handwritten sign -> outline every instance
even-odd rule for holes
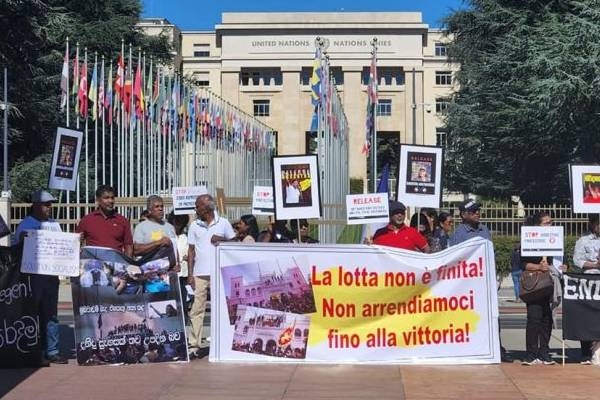
[[[173,207],[174,214],[177,215],[192,214],[195,210],[195,202],[198,196],[208,193],[206,186],[192,186],[188,187],[173,187],[172,191]]]
[[[372,193],[370,194],[366,194],[346,195],[347,223],[349,225],[363,224],[370,223],[387,223],[389,219],[388,193]]]
[[[563,227],[555,226],[546,227],[536,226],[523,226],[521,229],[521,256],[563,256],[564,242],[564,234]]]
[[[80,234],[78,234],[41,230],[29,230],[25,238],[21,268],[21,272],[46,275],[63,276],[79,276],[79,270]]]
[[[273,188],[270,186],[254,186],[252,205],[252,213],[255,215],[273,215],[274,211]]]

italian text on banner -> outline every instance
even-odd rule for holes
[[[213,342],[210,361],[345,363],[483,364],[499,362],[498,313],[493,245],[487,240],[476,238],[436,254],[424,254],[378,246],[356,245],[326,245],[224,244],[218,247],[218,270],[212,275],[213,303],[216,318],[211,325]]]

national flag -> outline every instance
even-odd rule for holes
[[[133,90],[135,106],[135,110],[137,118],[140,119],[143,117],[145,110],[143,87],[141,73],[141,67],[139,59],[135,75]]]
[[[79,105],[79,111],[82,118],[87,118],[88,112],[88,99],[87,70],[87,58],[85,58],[81,68],[79,86],[78,92],[77,96]]]
[[[100,81],[98,91],[98,103],[97,105],[98,113],[100,116],[102,120],[104,116],[105,89],[105,69],[104,56],[102,60]]]
[[[97,118],[97,108],[98,110],[97,103],[98,102],[97,95],[97,62],[95,62],[89,89],[88,94],[88,100],[93,103],[92,112],[92,119],[95,121]]]
[[[109,69],[109,76],[108,80],[109,84],[107,86],[107,91],[104,100],[104,106],[107,111],[108,109],[108,118],[112,123],[112,109],[113,93],[112,89],[113,75],[112,63],[111,62]]]
[[[126,114],[129,115],[131,108],[132,90],[131,67],[128,67],[127,69],[122,94],[123,92],[122,100]]]
[[[118,59],[117,66],[116,77],[114,83],[114,93],[117,98],[121,101],[123,101],[124,93],[124,79],[125,67],[122,53],[120,54]]]
[[[362,151],[363,154],[368,155],[372,144],[372,140],[374,135],[376,111],[378,98],[377,91],[377,80],[376,53],[374,50],[372,56],[367,89],[367,101],[366,124],[366,136]]]
[[[79,81],[80,77],[79,64],[79,48],[77,45],[76,50],[76,54],[75,58],[73,62],[73,77],[72,96],[78,96],[79,90]],[[78,114],[79,112],[79,103],[78,98],[75,98],[75,113]]]
[[[311,93],[311,99],[312,105],[316,107],[319,105],[321,97],[321,87],[322,73],[321,56],[321,52],[318,48],[315,53],[315,58],[313,64],[313,69],[312,74],[310,79]]]
[[[61,77],[60,88],[61,86],[61,98],[60,109],[62,112],[65,108],[68,100],[68,87],[69,67],[68,42],[67,42],[62,70]]]

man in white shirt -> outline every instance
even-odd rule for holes
[[[293,182],[286,187],[286,197],[285,202],[288,204],[295,204],[299,203],[300,199],[300,193],[299,184],[298,180],[294,180]]]
[[[194,302],[189,314],[192,326],[189,337],[190,358],[201,358],[207,355],[206,349],[200,349],[203,327],[203,323],[210,281],[210,276],[216,267],[216,246],[219,241],[235,239],[235,233],[229,221],[217,214],[215,202],[211,195],[206,194],[198,197],[195,203],[197,219],[190,224],[188,235],[188,282],[194,289]]]

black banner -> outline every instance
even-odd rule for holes
[[[170,271],[170,264],[168,256],[144,262],[129,259],[121,253],[111,249],[95,247],[82,247],[80,260],[81,270],[80,276],[71,279],[72,286],[77,360],[80,365],[87,365],[149,363],[169,361],[188,361],[183,310],[177,273]]]
[[[562,305],[563,315],[562,321],[563,339],[576,340],[592,341],[600,339],[600,274],[573,274],[569,273],[564,275],[563,301]]]
[[[39,367],[42,359],[42,353],[40,335],[40,319],[37,304],[39,296],[35,296],[30,275],[20,273],[22,246],[10,247],[0,247],[0,368],[10,368]]]

